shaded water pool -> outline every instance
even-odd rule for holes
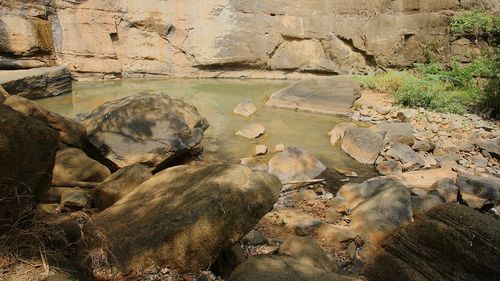
[[[100,82],[74,82],[72,94],[40,100],[39,103],[49,110],[68,116],[73,117],[80,113],[88,113],[105,102],[121,98],[145,91],[161,91],[196,106],[201,114],[209,120],[210,128],[205,132],[204,150],[212,154],[235,160],[253,155],[255,144],[266,144],[272,153],[276,144],[282,143],[288,146],[297,146],[305,149],[312,153],[328,167],[352,170],[359,174],[362,179],[375,175],[372,167],[360,164],[353,160],[338,147],[334,147],[330,144],[328,133],[337,123],[351,121],[348,117],[333,116],[266,107],[265,102],[276,91],[290,85],[290,81],[262,80],[238,80],[192,79],[145,80],[143,79]],[[236,136],[234,133],[246,125],[254,122],[264,125],[266,129],[265,135],[253,140],[249,140]],[[256,114],[248,118],[240,117],[231,113],[236,105],[248,98],[258,109]],[[260,157],[266,162],[272,157],[273,153]]]

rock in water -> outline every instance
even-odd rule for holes
[[[143,93],[106,103],[95,110],[83,123],[87,127],[89,141],[99,149],[103,155],[107,157],[121,167],[133,164],[142,164],[155,167],[178,156],[183,153],[187,152],[202,141],[204,131],[209,127],[207,120],[199,114],[196,108],[182,101],[161,93]]]
[[[248,117],[252,115],[257,111],[257,107],[256,106],[252,104],[250,100],[246,100],[237,105],[233,111],[234,114],[239,115],[244,117]]]
[[[480,213],[470,208],[451,203],[447,203],[439,206],[426,213],[424,218],[399,230],[386,240],[374,259],[366,266],[362,275],[373,281],[410,280],[497,280],[500,275],[500,233],[500,223],[492,217]]]
[[[219,164],[203,166],[178,166],[158,173],[112,206],[93,217],[96,225],[106,236],[112,253],[116,258],[118,267],[123,271],[148,268],[152,266],[168,266],[183,271],[205,269],[214,262],[221,252],[240,240],[268,212],[273,208],[273,204],[277,201],[281,185],[279,179],[264,172],[255,172],[241,165]]]
[[[58,136],[56,131],[50,128],[44,123],[14,110],[7,106],[0,104],[0,193],[3,197],[0,206],[0,231],[2,225],[11,223],[17,220],[21,212],[30,204],[31,204],[49,189],[58,143]]]
[[[363,128],[348,127],[343,138],[341,148],[348,154],[357,161],[363,164],[374,164],[384,144],[384,139],[378,134],[369,129]]]
[[[282,182],[310,180],[320,175],[326,168],[318,159],[308,152],[298,147],[287,147],[283,152],[279,153],[270,160],[268,164],[269,166],[269,173],[273,174],[279,177]]]
[[[249,124],[237,132],[236,133],[237,136],[240,136],[248,139],[252,139],[257,138],[265,133],[265,128],[263,125],[257,124]]]

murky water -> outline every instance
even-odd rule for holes
[[[289,85],[288,81],[261,80],[175,79],[167,80],[130,80],[103,82],[78,82],[73,84],[73,94],[41,100],[38,101],[48,109],[73,118],[76,114],[90,112],[103,103],[145,91],[160,91],[181,99],[197,107],[200,113],[208,119],[210,127],[206,132],[205,151],[213,152],[224,157],[237,159],[252,156],[256,144],[266,144],[272,153],[276,144],[282,143],[288,146],[298,146],[311,152],[330,168],[336,167],[355,171],[363,178],[373,176],[373,168],[355,162],[338,147],[332,147],[329,141],[328,133],[336,124],[349,120],[348,118],[265,107],[265,103],[272,93]],[[256,122],[264,125],[266,129],[265,135],[255,140],[249,140],[236,136],[235,132],[247,124]],[[238,117],[232,113],[235,106],[247,98],[258,107],[257,113],[249,118]],[[261,159],[267,162],[274,154],[270,153]]]

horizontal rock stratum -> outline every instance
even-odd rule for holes
[[[259,0],[167,1],[163,0],[75,1],[36,0],[30,1],[11,0],[1,2],[0,23],[0,35],[0,68],[5,69],[50,66],[55,58],[57,64],[66,64],[76,76],[98,78],[159,76],[222,77],[257,77],[282,78],[310,74],[345,74],[369,72],[379,67],[388,68],[404,67],[425,59],[423,52],[424,45],[435,44],[439,59],[449,60],[453,57],[466,57],[467,47],[474,44],[466,39],[455,39],[448,34],[450,12],[478,5],[491,10],[499,10],[500,4],[496,0],[442,1],[416,0],[412,1],[402,0],[318,0],[302,1],[280,0],[275,1]]]

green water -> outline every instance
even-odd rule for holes
[[[129,80],[102,82],[77,82],[73,84],[73,94],[38,101],[49,110],[68,116],[73,117],[77,114],[90,112],[103,103],[135,94],[144,91],[160,91],[185,101],[197,107],[199,111],[209,122],[210,126],[205,135],[204,148],[206,152],[235,160],[240,158],[252,156],[256,144],[266,144],[272,152],[276,144],[282,143],[288,146],[298,146],[312,153],[327,166],[352,170],[356,172],[363,178],[374,175],[372,167],[362,165],[354,161],[338,147],[332,147],[329,141],[328,133],[336,124],[350,120],[350,118],[301,112],[290,110],[265,107],[266,100],[276,91],[288,86],[292,82],[271,80],[227,80],[205,79],[170,79],[168,80]],[[255,140],[249,140],[236,136],[234,133],[246,125],[254,122],[264,125],[266,129],[265,135]],[[248,98],[258,109],[256,114],[248,118],[239,117],[232,113],[235,106]],[[273,153],[260,157],[266,162],[272,157]]]

